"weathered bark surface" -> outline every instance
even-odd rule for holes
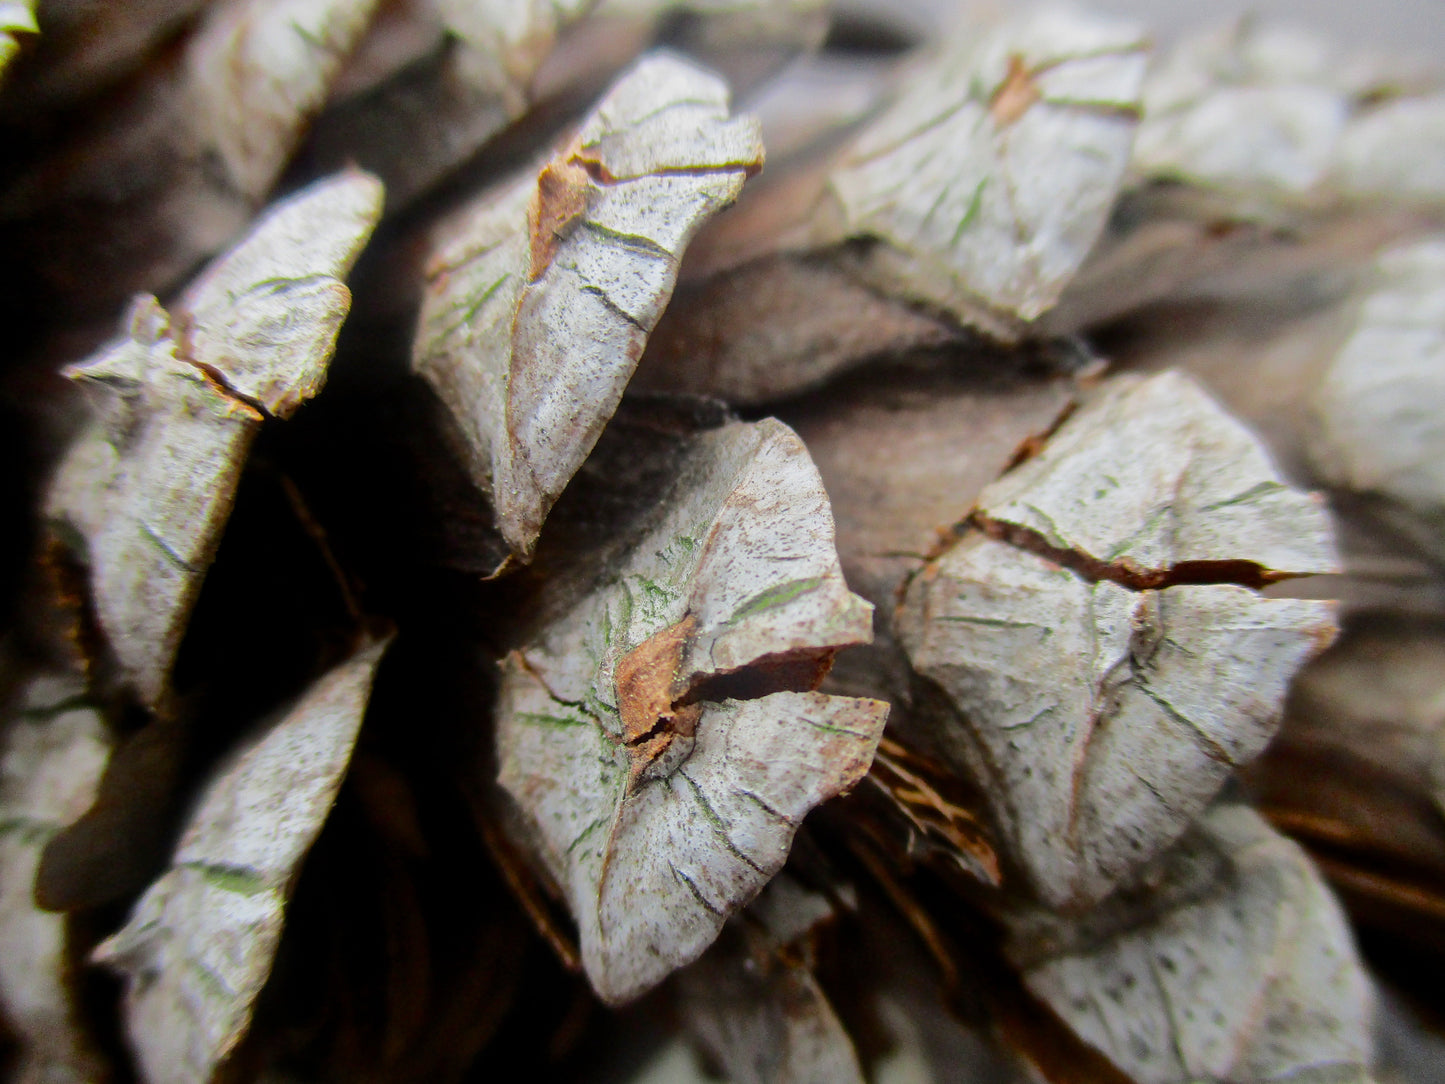
[[[994,817],[1033,890],[1053,908],[1076,908],[1093,904],[1185,832],[1237,767],[1258,755],[1277,726],[1288,683],[1301,664],[1328,645],[1336,628],[1329,603],[1262,596],[1258,589],[1280,578],[1334,570],[1330,529],[1319,500],[1284,486],[1254,439],[1183,376],[1166,374],[1145,381],[1117,380],[1066,422],[1038,453],[986,489],[960,538],[910,583],[899,618],[900,639],[918,673],[941,687],[957,717],[931,739],[986,791]]]
[[[170,869],[145,892],[124,928],[96,949],[95,959],[127,975],[126,1032],[147,1080],[158,1082],[210,1081],[249,1027],[252,1007],[266,981],[283,928],[285,906],[304,858],[323,826],[344,777],[366,708],[374,675],[385,645],[368,647],[321,679],[282,717],[221,767],[206,787],[177,846]]]
[[[1137,26],[1051,11],[1025,15],[993,27],[967,26],[928,68],[816,178],[817,205],[806,228],[783,231],[770,254],[752,251],[753,260],[688,288],[674,318],[664,322],[642,377],[647,387],[718,395],[733,402],[757,403],[787,396],[881,352],[948,341],[965,325],[1012,341],[1053,305],[1101,232],[1128,163],[1145,64],[1144,40]],[[834,327],[808,314],[822,309],[834,314]]]
[[[1225,803],[1214,808],[1136,887],[1103,904],[1087,918],[1071,922],[1046,913],[1010,916],[1010,954],[1029,988],[1082,1036],[1139,1084],[1182,1084],[1186,1082],[1369,1081],[1373,996],[1340,908],[1302,852],[1247,808]]]
[[[306,123],[320,108],[346,56],[362,38],[378,0],[245,0],[213,7],[179,52],[54,153],[31,168],[0,198],[0,219],[18,224],[36,273],[75,314],[99,318],[109,315],[130,293],[168,291],[193,267],[237,237],[260,207],[294,150]]]
[[[349,173],[307,189],[260,219],[248,238],[208,269],[179,300],[172,319],[152,297],[136,300],[123,339],[67,372],[97,395],[95,419],[71,448],[51,484],[46,514],[88,570],[94,612],[119,669],[119,679],[149,705],[159,705],[166,697],[169,672],[194,603],[225,526],[248,449],[266,416],[286,417],[320,389],[351,296],[343,282],[380,215],[381,187],[366,174]]]
[[[582,125],[572,143],[535,176],[523,177],[464,212],[433,254],[413,364],[454,416],[467,444],[473,478],[493,499],[500,531],[516,556],[529,558],[548,511],[589,453],[620,400],[647,340],[671,294],[682,253],[700,222],[735,199],[747,176],[761,167],[762,151],[755,120],[728,118],[728,88],[717,78],[672,56],[649,56],[619,81]]]
[[[851,1040],[812,972],[812,932],[831,918],[834,909],[825,898],[807,890],[785,874],[774,880],[751,906],[733,919],[718,941],[703,957],[678,975],[678,986],[689,1029],[732,1084],[862,1084],[864,1078]]]
[[[29,683],[7,728],[0,758],[0,1015],[25,1040],[15,1079],[25,1084],[59,1081],[104,1079],[109,1071],[77,1017],[72,962],[67,943],[67,917],[39,910],[33,898],[33,883],[42,848],[49,838],[81,816],[91,803],[110,752],[111,738],[98,711],[84,699],[84,684],[68,676],[46,674]]]
[[[886,717],[886,704],[809,693],[837,648],[870,639],[870,607],[848,591],[838,567],[827,500],[805,448],[787,428],[772,420],[754,425],[732,424],[694,438],[648,532],[609,565],[601,580],[505,661],[497,712],[499,780],[526,820],[523,842],[563,894],[579,926],[582,960],[595,990],[610,1003],[633,998],[706,949],[729,915],[751,899],[783,865],[794,832],[808,809],[856,783],[866,770]]]

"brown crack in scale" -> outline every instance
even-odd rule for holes
[[[776,692],[817,690],[831,670],[837,649],[800,648],[795,650],[763,656],[735,669],[715,671],[695,676],[678,703],[686,705],[727,700],[756,700]]]
[[[642,773],[666,751],[677,737],[692,738],[703,708],[697,703],[685,704],[680,702],[683,691],[677,681],[684,653],[698,622],[690,613],[680,621],[654,634],[623,657],[615,669],[615,685],[626,746],[630,760],[629,787],[634,786]]]
[[[1027,67],[1019,54],[1011,54],[1008,59],[1008,68],[1006,76],[996,89],[989,103],[990,115],[997,126],[1001,128],[1009,126],[1019,120],[1042,96],[1034,77],[1035,73]]]
[[[677,678],[698,620],[690,614],[677,623],[658,632],[624,656],[616,666],[614,682],[624,734],[622,742],[630,757],[629,788],[634,787],[644,772],[667,752],[676,738],[693,739],[705,703],[726,700],[755,700],[780,691],[816,690],[830,671],[836,649],[802,649],[761,658],[737,669],[697,675],[686,687]]]
[[[561,242],[587,210],[591,176],[580,156],[580,147],[574,144],[541,170],[529,213],[530,249],[530,281],[537,282],[548,269]]]
[[[88,594],[87,570],[76,547],[85,545],[82,540],[66,541],[57,525],[51,524],[41,543],[34,562],[35,586],[30,602],[31,634],[59,659],[64,659],[69,667],[89,679],[96,664],[104,655],[104,638]]]
[[[1110,562],[1076,550],[1054,546],[1033,529],[974,512],[965,523],[975,527],[993,540],[1005,543],[1067,569],[1094,583],[1107,581],[1135,591],[1156,590],[1185,585],[1233,585],[1257,591],[1274,584],[1294,579],[1308,578],[1317,574],[1274,570],[1247,559],[1186,561],[1159,568],[1143,567],[1127,558]],[[963,538],[965,532],[959,531],[953,540],[953,545]]]
[[[1054,436],[1076,413],[1080,404],[1078,398],[1070,397],[1047,426],[1037,432],[1027,435],[1015,449],[1013,454],[1000,473],[1000,477],[1011,472],[1026,462],[1040,455]]]
[[[219,367],[199,359],[191,344],[191,336],[195,321],[190,315],[182,313],[173,320],[172,328],[176,360],[193,368],[216,394],[230,401],[239,409],[252,411],[256,416],[255,421],[260,422],[275,416],[266,405],[243,394],[233,387]]]

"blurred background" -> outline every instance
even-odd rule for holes
[[[1159,33],[1166,34],[1251,12],[1270,17],[1289,20],[1354,42],[1422,54],[1438,54],[1445,45],[1445,4],[1437,0],[1379,0],[1370,3],[1347,0],[1223,0],[1205,5],[1192,0],[1101,0],[1088,6],[1092,9],[1143,18]],[[839,5],[842,10],[873,11],[895,6],[898,11],[924,21],[943,18],[967,4],[981,7],[1008,8],[1001,0],[899,0],[894,5],[883,5],[862,0],[847,0]]]

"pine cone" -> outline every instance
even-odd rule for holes
[[[560,1080],[1227,1082],[1430,1080],[1445,925],[1445,719],[1437,659],[1445,642],[1445,309],[1445,78],[1251,19],[1155,45],[1142,25],[1078,10],[771,0],[137,0],[0,2],[0,251],[10,348],[3,366],[7,521],[0,672],[0,1004],[17,1081],[464,1081],[520,1071]]]

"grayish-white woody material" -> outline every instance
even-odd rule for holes
[[[260,200],[272,186],[311,117],[322,107],[333,80],[369,25],[378,0],[241,0],[222,6],[197,35],[186,54],[183,79],[197,148],[216,154],[231,184],[252,201]]]
[[[1291,283],[1319,290],[1338,271],[1386,242],[1414,234],[1439,209],[1445,187],[1445,100],[1438,76],[1332,45],[1297,27],[1245,18],[1186,38],[1159,58],[1145,83],[1145,108],[1125,191],[1104,235],[1045,327],[1056,332],[1102,323],[1161,299],[1248,299]]]
[[[1042,439],[1074,404],[1075,384],[1067,379],[984,382],[950,375],[922,362],[929,372],[891,372],[878,384],[862,381],[809,397],[783,410],[783,418],[804,439],[826,485],[837,526],[839,555],[850,586],[881,609],[891,609],[905,576],[921,569],[942,535],[967,517],[982,489],[997,479],[1029,443]]]
[[[1435,78],[1339,49],[1300,28],[1244,18],[1183,40],[1159,61],[1145,84],[1145,119],[1139,130],[1132,170],[1139,179],[1173,179],[1228,192],[1238,200],[1234,213],[1246,216],[1265,202],[1323,205],[1340,198],[1401,200],[1439,205],[1445,186],[1445,99]]]
[[[2,76],[9,62],[21,45],[16,34],[34,34],[40,31],[35,17],[34,0],[0,0],[0,76]]]
[[[1145,289],[1180,287],[1160,308],[1141,311],[1127,318],[1129,331],[1112,358],[1124,370],[1155,372],[1178,368],[1196,377],[1231,412],[1261,437],[1284,476],[1317,485],[1328,482],[1308,460],[1308,447],[1320,445],[1321,427],[1314,400],[1342,346],[1356,333],[1362,296],[1380,283],[1372,270],[1381,252],[1399,244],[1400,231],[1418,239],[1418,227],[1391,215],[1393,226],[1378,216],[1350,215],[1310,240],[1245,241],[1182,247],[1167,261],[1190,276],[1209,264],[1202,277],[1181,285],[1168,266],[1138,269],[1157,272],[1144,280]],[[1330,595],[1347,608],[1420,614],[1445,612],[1445,584],[1434,571],[1439,563],[1438,531],[1424,532],[1421,523],[1380,497],[1343,493],[1336,510],[1343,522],[1340,543],[1345,575],[1331,579]],[[1126,286],[1113,292],[1106,275],[1085,291],[1110,304],[1116,299],[1129,309],[1140,298]],[[1395,429],[1387,427],[1377,437],[1383,447],[1395,448]],[[1071,291],[1059,311],[1071,307],[1071,299],[1091,303]],[[810,439],[810,445],[827,480],[826,466]],[[845,518],[835,502],[840,528]],[[1207,230],[1202,220],[1189,229]]]
[[[552,48],[561,29],[596,5],[596,0],[434,0],[437,11],[448,30],[467,44],[475,55],[468,59],[467,71],[474,85],[496,96],[509,116],[519,116],[529,103],[527,93],[531,79]]]
[[[701,222],[734,200],[747,176],[761,167],[762,149],[755,121],[728,118],[728,89],[718,78],[674,56],[655,53],[624,75],[583,123],[572,143],[543,169],[485,197],[449,226],[431,264],[413,363],[454,415],[465,438],[472,476],[492,497],[502,535],[516,555],[529,558],[548,511],[595,444],[630,379],[649,335],[671,295],[683,249]]]
[[[932,359],[919,360],[842,382],[782,407],[783,418],[803,439],[822,476],[836,520],[839,558],[850,587],[878,606],[874,644],[843,653],[828,679],[828,692],[887,698],[894,706],[889,728],[901,742],[924,750],[930,746],[916,728],[934,729],[913,717],[912,669],[896,638],[896,604],[909,576],[921,571],[953,529],[967,517],[984,488],[996,480],[1025,450],[1041,441],[1075,405],[1076,383],[1068,379],[982,378],[968,371],[987,362],[938,366]],[[968,856],[952,852],[968,866]]]
[[[1143,574],[1196,562],[1247,561],[1281,574],[1314,574],[1337,571],[1329,522],[1321,498],[1285,486],[1259,442],[1206,394],[1192,378],[1174,371],[1144,379],[1119,377],[1058,430],[1039,453],[986,489],[979,499],[979,511],[989,519],[1033,531],[1047,545]]]
[[[441,0],[427,7],[415,0],[400,18],[401,28],[386,30],[387,17],[397,18],[396,7],[384,9],[355,66],[343,76],[347,96],[320,116],[310,146],[319,162],[337,164],[353,160],[385,179],[390,208],[406,207],[474,157],[488,141],[535,108],[544,119],[560,103],[591,95],[669,28],[672,44],[725,76],[739,94],[801,51],[818,45],[826,29],[825,0],[501,0]],[[388,57],[388,43],[411,43]]]
[[[1445,238],[1435,237],[1389,250],[1378,258],[1356,310],[1355,326],[1313,392],[1311,406],[1316,425],[1306,438],[1307,454],[1316,473],[1329,486],[1382,501],[1392,523],[1434,560],[1445,560],[1445,386]]]
[[[171,318],[151,296],[135,300],[122,339],[66,372],[96,395],[96,415],[63,459],[49,491],[46,514],[87,565],[96,615],[125,682],[149,705],[158,705],[166,694],[171,663],[230,511],[246,453],[265,416],[285,417],[320,388],[351,296],[341,279],[347,274],[379,218],[382,195],[379,183],[364,173],[351,172],[315,184],[275,207],[234,250],[217,260],[182,297]]]
[[[339,330],[350,309],[351,294],[344,282],[380,218],[383,193],[378,180],[362,172],[349,171],[314,185],[269,209],[242,240],[198,276],[175,303],[181,358],[215,374],[228,392],[256,406],[268,416],[285,419],[322,389]]]
[[[34,903],[34,878],[43,846],[56,833],[78,819],[91,805],[111,750],[111,739],[97,710],[84,700],[84,684],[74,677],[42,675],[31,680],[6,731],[0,759],[0,1011],[21,1042],[16,1079],[23,1084],[77,1084],[102,1078],[106,1071],[77,1018],[72,992],[65,915],[41,911]]]
[[[381,643],[365,649],[321,678],[275,723],[234,754],[212,777],[190,817],[168,870],[141,897],[124,928],[95,949],[94,959],[126,974],[125,1028],[145,1079],[154,1084],[193,1084],[210,1080],[248,1029],[253,1005],[267,979],[284,924],[284,909],[305,857],[323,827],[344,778],[367,705],[375,672],[386,645]]]
[[[430,51],[319,119],[314,143],[319,159],[332,164],[355,159],[384,178],[391,207],[406,207],[452,172],[509,124],[521,118],[534,101],[534,83],[539,69],[556,47],[558,37],[596,6],[593,0],[434,0],[414,19],[431,31]]]
[[[52,483],[46,513],[86,564],[96,617],[120,668],[121,678],[147,705],[158,705],[165,698],[170,668],[204,576],[228,518],[243,461],[263,418],[253,407],[225,393],[201,369],[178,359],[169,319],[154,298],[145,297],[132,306],[124,339],[69,371],[71,377],[96,390],[96,418],[70,448]]]
[[[1276,729],[1290,678],[1335,635],[1330,603],[1263,596],[1252,588],[1273,578],[1336,571],[1330,528],[1320,499],[1285,486],[1255,439],[1184,376],[1167,373],[1145,380],[1118,378],[1060,428],[1041,452],[983,491],[970,525],[958,542],[911,582],[898,620],[900,637],[917,671],[944,689],[957,720],[938,735],[939,744],[982,786],[1005,843],[1041,900],[1058,909],[1091,905],[1176,840],[1210,802],[1234,769],[1256,757]]]
[[[586,27],[596,26],[598,35],[619,36],[631,26],[634,40],[657,41],[660,37],[724,77],[737,95],[749,95],[795,58],[816,50],[823,42],[831,21],[831,0],[598,0]]]
[[[1303,34],[1251,20],[1242,20],[1184,39],[1158,61],[1146,81],[1144,118],[1136,144],[1133,171],[1141,177],[1176,179],[1229,190],[1303,197],[1323,182],[1350,114],[1346,89],[1333,81],[1341,63],[1323,43]]]
[[[1139,1084],[1259,1083],[1286,1079],[1314,1084],[1363,1084],[1371,1078],[1373,993],[1340,907],[1303,852],[1245,806],[1217,805],[1148,875],[1144,883],[1111,899],[1086,918],[1075,922],[1042,912],[1011,915],[1008,952],[1030,990],[1074,1030]]]
[[[344,62],[369,25],[378,0],[239,0],[212,6],[179,55],[133,93],[147,108],[120,112],[91,129],[23,179],[7,197],[4,213],[11,218],[59,217],[69,230],[61,240],[67,251],[39,254],[41,272],[59,277],[83,275],[101,278],[94,293],[166,290],[197,263],[229,244],[256,214],[290,158],[309,120],[321,107]],[[92,265],[80,269],[75,262],[88,252]],[[105,208],[102,215],[85,210],[93,206]]]
[[[609,569],[603,581],[504,663],[497,715],[500,782],[525,818],[525,845],[563,893],[578,924],[583,961],[594,989],[609,1003],[628,1001],[698,955],[714,940],[728,916],[749,901],[783,865],[796,828],[809,809],[855,784],[866,772],[887,714],[883,703],[779,689],[790,666],[816,673],[835,649],[871,639],[871,606],[848,591],[833,548],[833,523],[822,485],[801,441],[780,422],[736,423],[694,437],[676,484],[660,497],[660,520]],[[768,690],[754,700],[708,695],[707,680],[753,678]]]
[[[773,880],[753,904],[733,919],[716,944],[696,962],[678,974],[678,986],[686,1024],[696,1040],[732,1084],[863,1084],[864,1079],[853,1044],[812,970],[812,933],[834,916],[832,904],[785,874]]]
[[[1043,8],[978,35],[975,28],[954,40],[941,58],[849,149],[828,183],[839,212],[838,239],[877,239],[857,266],[866,281],[892,294],[939,307],[966,322],[1012,330],[1050,309],[1101,233],[1127,166],[1138,120],[1146,57],[1144,32],[1137,24],[1089,16],[1066,9]]]
[[[738,217],[717,222],[708,249],[732,254],[689,281],[659,328],[638,379],[651,388],[714,395],[732,402],[752,404],[787,398],[871,358],[958,342],[967,327],[1013,342],[1053,306],[1101,233],[1127,169],[1147,58],[1142,30],[1132,24],[1048,7],[1001,22],[972,17],[910,81],[908,89],[836,156],[742,205]],[[784,204],[785,215],[769,212],[769,199]]]
[[[1351,199],[1418,204],[1437,210],[1445,201],[1445,92],[1437,92],[1383,102],[1358,115],[1344,131],[1333,162],[1331,181],[1341,194]]]

